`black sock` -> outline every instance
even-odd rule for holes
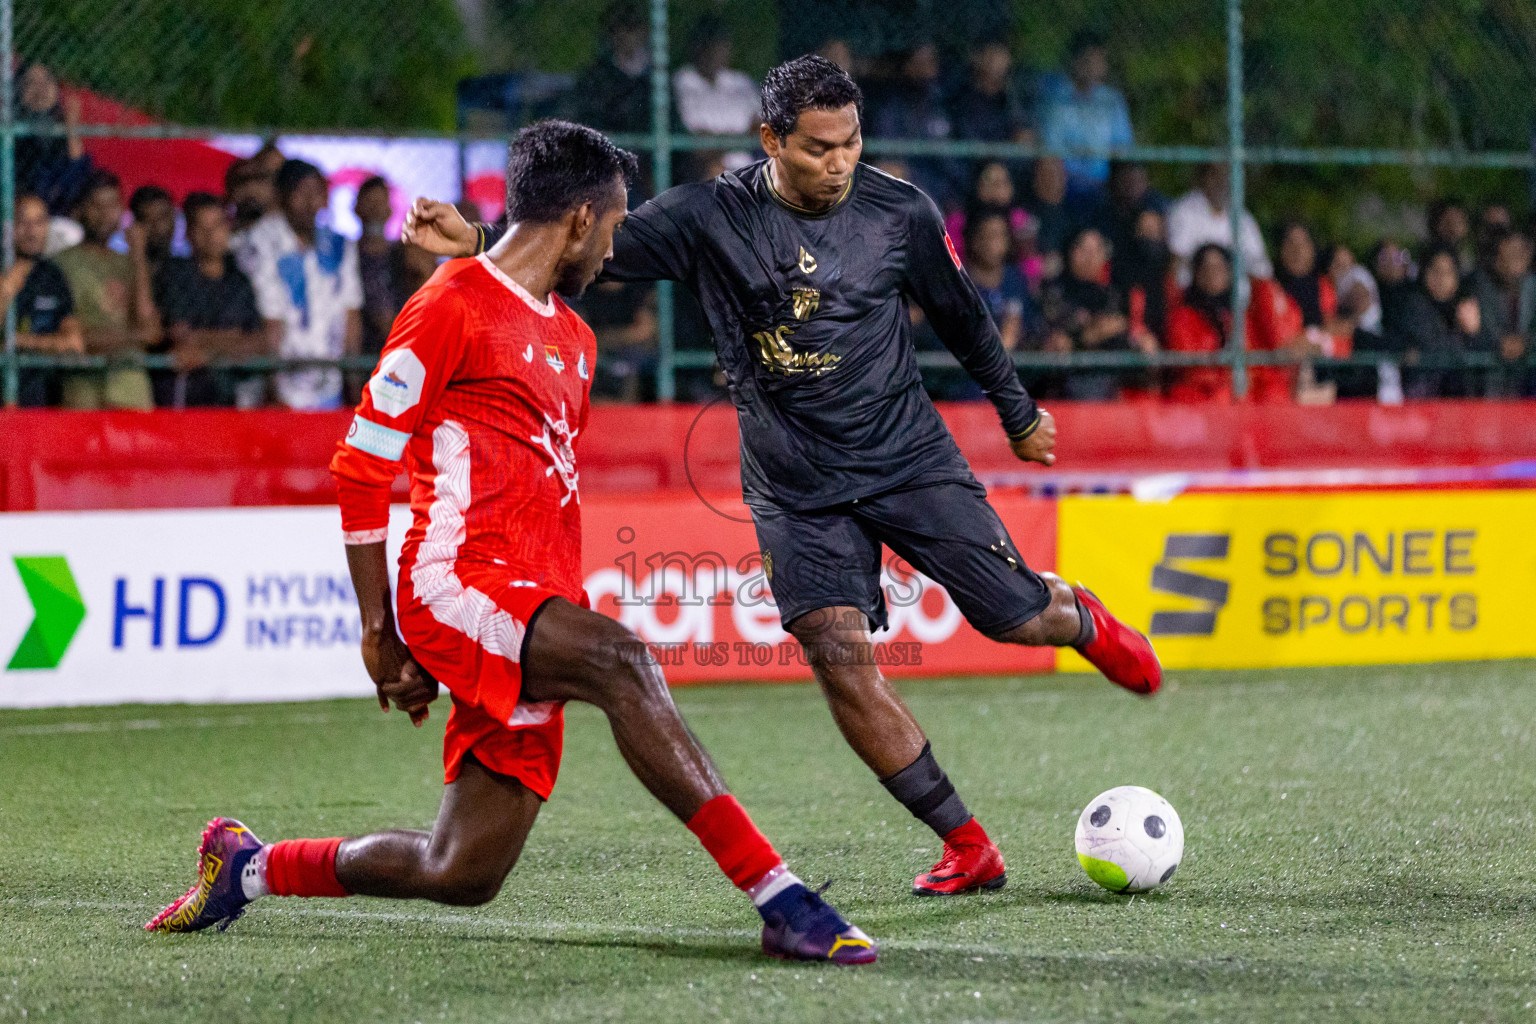
[[[1080,618],[1080,631],[1078,637],[1071,645],[1075,648],[1080,648],[1092,642],[1096,636],[1096,629],[1090,612],[1085,603],[1079,598],[1076,603]]]
[[[926,743],[919,757],[910,765],[882,781],[882,785],[915,816],[942,838],[970,819],[971,815],[944,772],[937,764],[931,752],[931,745]]]

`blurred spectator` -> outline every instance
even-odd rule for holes
[[[1071,41],[1069,75],[1052,74],[1042,77],[1040,96],[1042,144],[1057,154],[1088,151],[1101,155],[1066,157],[1070,191],[1075,195],[1095,195],[1101,190],[1109,174],[1108,150],[1127,147],[1135,143],[1126,100],[1119,90],[1106,84],[1109,68],[1105,39],[1091,32],[1079,32]]]
[[[649,23],[647,11],[638,0],[620,0],[609,5],[603,16],[604,41],[596,61],[581,75],[576,85],[577,119],[590,126],[606,131],[644,132],[650,130],[652,123],[651,113]]]
[[[1197,171],[1196,187],[1171,205],[1167,216],[1169,247],[1175,259],[1175,268],[1179,285],[1187,285],[1191,279],[1190,265],[1194,252],[1210,242],[1230,251],[1233,241],[1229,207],[1230,192],[1227,166],[1219,164],[1206,164]],[[1270,278],[1273,271],[1258,225],[1250,212],[1243,210],[1240,219],[1241,248],[1246,275],[1258,278]]]
[[[974,207],[965,226],[965,268],[987,306],[1000,333],[1004,347],[1010,352],[1020,348],[1022,343],[1038,334],[1041,324],[1039,310],[1017,265],[1010,211],[1005,206]]]
[[[1154,209],[1164,221],[1168,205],[1166,198],[1151,187],[1149,175],[1143,164],[1126,161],[1112,161],[1103,200],[1096,206],[1088,219],[1103,233],[1116,253],[1136,235],[1139,220],[1143,210]]]
[[[1347,315],[1341,315],[1332,279],[1319,269],[1316,245],[1309,228],[1298,222],[1291,222],[1283,226],[1279,254],[1281,262],[1273,278],[1299,307],[1303,325],[1311,330],[1311,340],[1328,355],[1348,353],[1348,344],[1355,327],[1354,321]]]
[[[911,171],[907,163],[901,157],[886,156],[875,160],[872,166],[886,174],[903,181],[911,182]]]
[[[1298,222],[1291,222],[1282,228],[1279,256],[1280,260],[1274,279],[1294,304],[1300,317],[1304,345],[1298,345],[1298,356],[1346,357],[1352,354],[1356,323],[1353,317],[1341,312],[1332,280],[1320,266],[1315,242],[1309,228]],[[1325,404],[1332,401],[1341,385],[1351,394],[1356,392],[1359,375],[1346,368],[1318,373],[1308,361],[1299,368],[1297,399],[1304,404]]]
[[[1391,239],[1384,239],[1372,248],[1368,266],[1375,277],[1381,310],[1381,328],[1384,335],[1390,334],[1393,325],[1401,321],[1401,310],[1409,295],[1414,289],[1414,279],[1416,272],[1411,253],[1403,246]]]
[[[1043,286],[1041,300],[1047,332],[1046,350],[1059,352],[1156,351],[1156,341],[1144,331],[1133,337],[1123,295],[1108,283],[1108,246],[1097,228],[1083,227],[1074,232],[1065,243],[1063,273]],[[1112,401],[1118,393],[1116,373],[1099,370],[1077,369],[1067,376],[1064,397],[1075,400]]]
[[[630,403],[654,399],[654,382],[657,358],[657,323],[654,287],[616,282],[604,282],[589,288],[580,301],[580,312],[595,334],[599,357],[592,387],[594,397]]]
[[[755,132],[760,121],[760,98],[757,86],[750,77],[729,67],[734,45],[724,22],[714,16],[706,16],[696,25],[692,50],[692,62],[673,73],[673,85],[679,117],[685,130],[695,134],[740,135]],[[734,152],[726,155],[726,167],[737,170],[751,161],[751,153]]]
[[[1167,244],[1165,219],[1157,209],[1150,206],[1141,210],[1137,217],[1130,237],[1112,246],[1111,283],[1125,297],[1133,333],[1143,331],[1162,339],[1167,329],[1168,297],[1172,260]]]
[[[979,165],[966,209],[954,211],[946,220],[946,232],[952,240],[962,240],[968,237],[967,223],[977,210],[1002,210],[1006,212],[1010,236],[1010,249],[1026,281],[1038,288],[1042,263],[1036,250],[1037,222],[1023,206],[1016,203],[1014,185],[1008,168],[1002,161],[989,161]],[[965,242],[958,242],[961,258],[965,257]]]
[[[39,62],[24,66],[17,80],[18,122],[35,131],[65,127],[65,136],[26,133],[15,140],[15,178],[18,191],[34,194],[44,200],[53,215],[68,214],[83,189],[92,166],[78,132],[82,104],[77,96],[62,97],[57,79],[49,69]]]
[[[1067,204],[1067,173],[1061,157],[1048,156],[1038,159],[1035,163],[1032,177],[1032,194],[1028,207],[1037,224],[1036,245],[1042,261],[1041,280],[1049,280],[1061,274],[1063,246],[1075,225],[1075,219]]]
[[[285,160],[276,178],[278,209],[266,215],[243,236],[236,251],[239,264],[254,285],[258,308],[266,322],[269,350],[283,357],[333,359],[359,352],[361,340],[361,308],[363,301],[356,245],[315,220],[328,204],[328,184],[319,169],[303,160]],[[342,377],[338,370],[316,368],[278,374],[274,380],[280,403],[292,409],[334,409],[342,403]]]
[[[232,230],[238,234],[249,229],[276,206],[275,180],[265,172],[262,166],[253,159],[235,160],[227,170],[225,176],[225,200],[233,209]]]
[[[993,142],[1031,142],[1032,126],[1028,114],[1010,87],[1012,57],[1006,45],[997,40],[977,44],[970,53],[970,76],[952,98],[951,107],[955,137]]]
[[[1532,275],[1532,244],[1525,235],[1506,229],[1491,232],[1487,241],[1489,258],[1467,281],[1467,290],[1478,302],[1481,321],[1496,347],[1502,366],[1489,378],[1485,392],[1488,397],[1510,398],[1522,396],[1527,391],[1526,368],[1536,335],[1536,275]]]
[[[171,256],[176,232],[176,209],[171,195],[165,188],[150,184],[137,188],[129,199],[129,208],[134,222],[143,229],[145,240],[145,251],[153,277]]]
[[[1382,309],[1377,283],[1368,269],[1357,262],[1351,249],[1344,244],[1337,244],[1331,249],[1327,265],[1329,278],[1336,296],[1339,313],[1354,320],[1359,330],[1378,336],[1381,331]]]
[[[385,237],[385,228],[392,214],[388,183],[381,177],[375,176],[364,181],[357,190],[354,211],[361,225],[361,235],[357,243],[359,272],[363,296],[361,352],[374,355],[380,353],[405,298],[396,288],[395,273],[397,261],[393,250],[403,243],[392,243]],[[474,223],[481,219],[477,216],[468,221]]]
[[[830,61],[852,75],[854,68],[854,63],[851,49],[846,40],[838,37],[829,37],[815,50],[816,54]]]
[[[0,309],[15,302],[17,348],[23,351],[58,354],[81,354],[84,350],[82,330],[74,311],[71,293],[63,273],[44,256],[50,218],[46,203],[37,195],[23,194],[16,200],[14,230],[15,264],[0,280]],[[22,369],[19,378],[19,405],[29,407],[57,404],[57,396],[53,395],[54,374],[48,370]]]
[[[1191,261],[1191,283],[1183,290],[1180,302],[1170,312],[1165,346],[1169,351],[1214,353],[1228,349],[1233,329],[1232,295],[1233,273],[1231,258],[1224,247],[1208,242],[1197,249]],[[1270,281],[1250,279],[1252,298],[1245,315],[1245,349],[1252,351],[1283,347],[1295,339],[1288,331],[1299,326],[1299,315],[1293,324],[1277,323],[1296,310],[1284,291]],[[1231,374],[1226,367],[1184,367],[1165,371],[1168,379],[1167,397],[1175,402],[1232,401]],[[1250,400],[1264,404],[1290,401],[1293,371],[1286,366],[1249,366]]]
[[[231,404],[219,393],[218,378],[206,366],[211,359],[267,355],[266,336],[251,282],[239,268],[230,251],[231,229],[222,200],[207,193],[193,192],[184,201],[183,212],[191,257],[170,257],[155,278],[155,297],[176,369],[154,377],[156,405],[175,408]]]
[[[1494,258],[1494,245],[1504,233],[1513,230],[1513,217],[1509,207],[1498,203],[1490,203],[1480,209],[1477,216],[1474,242],[1478,264],[1481,268],[1489,266]]]
[[[84,231],[78,222],[65,216],[52,215],[49,220],[44,253],[45,257],[51,259],[63,250],[79,244],[84,240]]]
[[[82,328],[86,352],[121,363],[121,358],[141,355],[159,339],[159,318],[153,302],[145,234],[141,225],[131,224],[123,231],[130,251],[125,255],[107,247],[120,225],[124,214],[119,178],[107,171],[93,171],[82,192],[76,212],[85,234],[82,243],[62,252],[53,260],[66,276]],[[62,403],[72,409],[151,409],[153,402],[148,375],[141,365],[115,365],[104,371],[72,372],[63,377]]]
[[[1453,367],[1467,351],[1490,351],[1494,346],[1483,324],[1477,300],[1461,291],[1458,254],[1449,247],[1435,246],[1427,250],[1421,262],[1417,287],[1408,293],[1392,318],[1385,325],[1401,339],[1406,363],[1411,367],[1422,360],[1441,364],[1405,370],[1404,392],[1410,398],[1461,397],[1468,391],[1466,375]]]
[[[902,56],[897,77],[878,93],[870,120],[870,135],[882,138],[941,140],[952,137],[952,124],[943,102],[938,48],[931,42],[923,42]],[[951,158],[931,157],[913,157],[907,159],[912,181],[943,208],[957,203],[964,174],[962,163]]]
[[[1469,217],[1465,206],[1459,198],[1445,197],[1430,205],[1427,215],[1430,246],[1447,248],[1455,254],[1459,269],[1464,273],[1470,272],[1476,266],[1476,254],[1473,250]]]

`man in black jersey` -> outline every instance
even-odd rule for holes
[[[605,277],[624,281],[675,280],[689,286],[706,312],[740,423],[743,497],[753,513],[768,578],[785,627],[803,645],[842,734],[891,793],[945,841],[942,860],[913,881],[918,895],[947,895],[1004,885],[1004,860],[938,765],[922,730],[872,660],[869,633],[888,624],[880,574],[882,543],[946,589],[972,626],[995,641],[1028,645],[1073,646],[1113,681],[1140,694],[1154,693],[1161,683],[1161,667],[1146,637],[1112,617],[1091,593],[1028,568],[924,390],[910,337],[909,301],[921,306],[938,335],[992,401],[1020,460],[1054,463],[1055,423],[1027,394],[976,289],[960,266],[933,201],[915,187],[859,162],[861,92],[846,72],[820,57],[806,56],[775,67],[764,80],[762,143],[769,158],[706,182],[676,186],[633,211],[615,238]],[[448,205],[419,199],[408,222],[407,237],[441,255],[473,255],[498,237],[494,227],[468,224]]]

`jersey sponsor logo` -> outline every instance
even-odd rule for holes
[[[792,289],[792,301],[794,314],[797,320],[805,320],[819,308],[819,289],[804,287],[797,287]]]
[[[402,348],[386,354],[368,385],[375,409],[390,417],[398,417],[420,402],[423,394],[426,372],[424,365],[410,349]]]
[[[583,380],[589,380],[589,372],[584,352],[579,357],[577,367],[577,373],[579,378]]]
[[[564,361],[556,345],[547,344],[544,346],[546,362],[557,373],[563,372],[565,365]]]
[[[957,269],[962,269],[962,262],[952,241],[946,232],[944,237],[946,248],[954,264]]]
[[[545,423],[541,433],[528,436],[543,449],[551,464],[545,471],[546,476],[558,474],[566,492],[560,501],[561,507],[567,504],[574,498],[580,505],[579,488],[579,475],[576,468],[573,443],[578,431],[569,426],[566,410],[566,404],[562,401],[560,419],[553,419],[547,412],[543,414]]]
[[[534,356],[534,347],[531,342],[525,350],[523,354],[526,362],[532,363]]]
[[[818,264],[816,258],[802,246],[800,246],[797,264],[800,272],[809,275],[813,273],[817,270]]]
[[[815,353],[800,351],[793,348],[786,339],[796,328],[791,325],[781,325],[771,331],[761,331],[754,333],[753,338],[759,343],[759,355],[764,366],[771,372],[789,375],[809,372],[818,375],[832,368],[841,360],[841,356],[832,352]]]

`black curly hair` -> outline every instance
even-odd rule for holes
[[[561,219],[568,211],[589,202],[600,206],[608,199],[616,176],[630,184],[638,170],[637,156],[614,145],[606,136],[592,128],[549,118],[519,130],[509,148],[507,168],[507,214],[509,222],[552,223]]]
[[[763,120],[780,139],[786,139],[794,130],[800,114],[807,110],[838,110],[851,103],[855,105],[862,119],[863,93],[849,74],[836,64],[820,56],[808,54],[781,64],[770,70],[764,80],[762,91]]]

